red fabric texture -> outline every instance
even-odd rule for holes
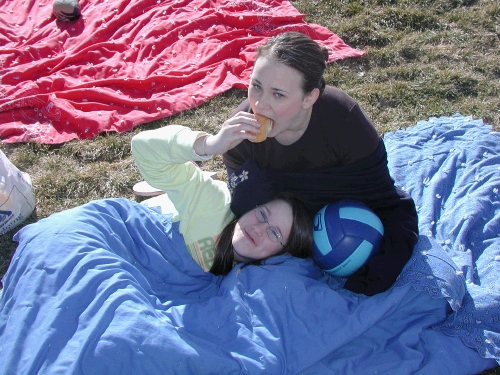
[[[0,139],[6,143],[27,142],[58,144],[73,139],[86,139],[108,131],[124,132],[144,123],[166,117],[197,106],[233,87],[246,89],[253,64],[256,46],[265,42],[270,36],[286,31],[301,31],[330,50],[330,61],[351,57],[363,56],[364,52],[349,47],[336,35],[322,26],[306,23],[303,15],[286,0],[241,1],[217,0],[80,0],[82,16],[78,20],[70,22],[58,22],[52,13],[52,0],[5,0],[0,9]]]

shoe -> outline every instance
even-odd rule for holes
[[[135,195],[151,197],[156,196],[163,194],[164,194],[164,191],[159,189],[154,188],[145,181],[140,181],[134,185],[132,189]]]

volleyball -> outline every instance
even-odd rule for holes
[[[361,202],[352,200],[342,200],[325,206],[315,215],[313,233],[313,260],[326,272],[334,276],[348,277],[368,262],[370,258],[378,252],[382,243],[384,230],[383,225],[379,218],[368,206]]]

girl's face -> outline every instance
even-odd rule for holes
[[[302,86],[302,75],[296,70],[271,58],[265,57],[261,57],[256,60],[252,74],[248,91],[248,98],[252,109],[254,113],[263,115],[274,120],[274,126],[269,136],[274,137],[286,130],[299,128],[307,123],[312,106],[318,97],[311,93],[304,93]]]
[[[236,224],[232,240],[232,244],[234,249],[234,259],[238,262],[243,262],[262,259],[269,257],[283,251],[283,244],[287,242],[291,232],[293,221],[293,212],[291,206],[283,200],[274,200],[257,208],[258,211],[252,210],[248,212],[240,218]],[[267,232],[278,231],[281,235],[281,243],[273,241]],[[264,218],[268,222],[261,222]]]

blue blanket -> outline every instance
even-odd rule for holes
[[[394,286],[386,292],[372,297],[354,294],[341,288],[345,280],[324,274],[311,260],[279,256],[260,266],[236,267],[225,278],[204,273],[187,252],[177,224],[171,222],[170,217],[138,203],[123,199],[100,200],[56,214],[24,228],[14,236],[19,245],[3,282],[4,287],[0,302],[0,374],[279,374],[472,374],[496,366],[500,358],[500,286],[498,281],[500,256],[500,137],[480,121],[457,115],[451,118],[431,119],[405,131],[385,135],[391,171],[397,182],[413,196],[418,206],[422,234],[412,257]]]

